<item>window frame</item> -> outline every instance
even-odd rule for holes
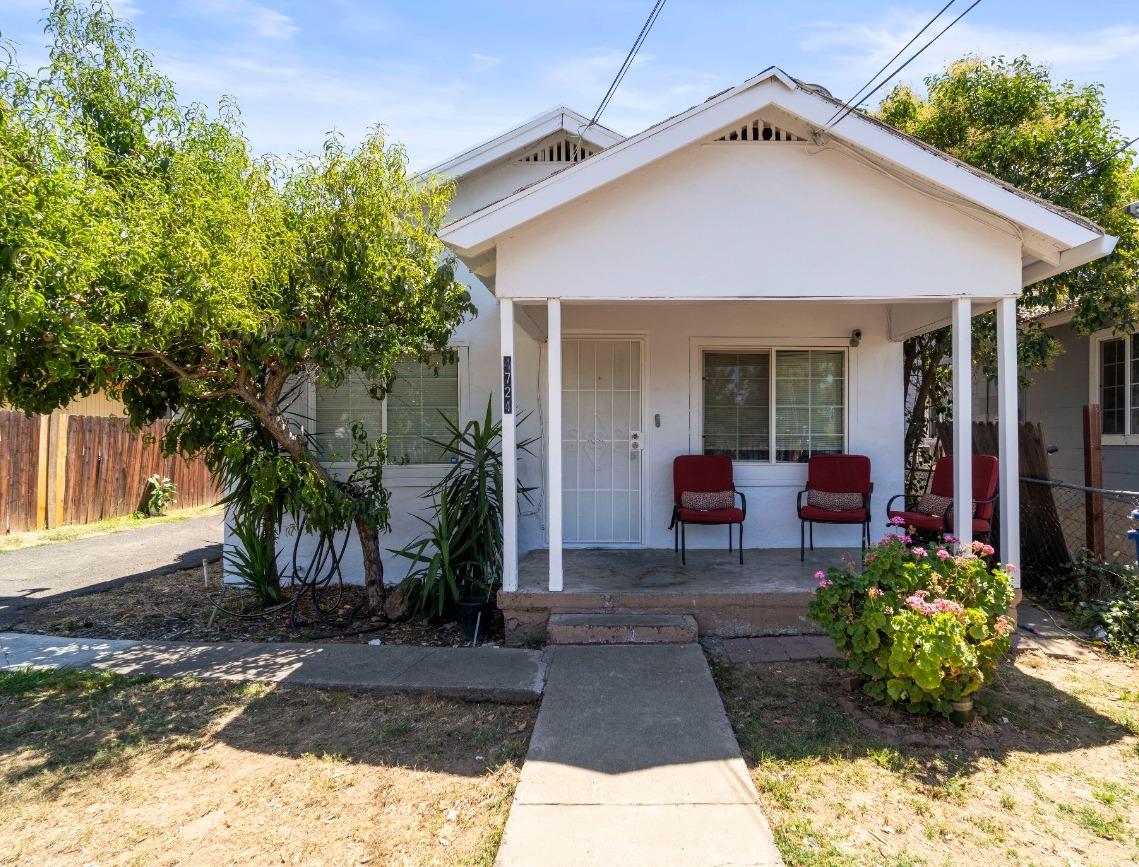
[[[385,465],[384,474],[385,484],[394,487],[430,485],[442,478],[451,467],[451,463],[393,464]],[[457,378],[458,418],[460,426],[464,424],[471,418],[469,400],[470,386],[469,341],[452,341],[447,347],[456,353]],[[324,460],[321,464],[337,475],[348,472],[356,467],[351,460]],[[310,381],[308,388],[308,415],[315,427],[317,408],[317,388],[315,382]],[[387,398],[381,401],[382,431],[387,432]]]
[[[842,351],[844,367],[843,388],[843,452],[849,451],[851,436],[851,421],[856,398],[850,385],[855,379],[856,353],[851,351],[848,338],[798,338],[790,339],[768,338],[726,338],[705,337],[690,339],[690,357],[689,452],[695,454],[703,454],[703,422],[704,378],[703,361],[705,352],[771,352],[769,412],[769,459],[765,461],[732,461],[737,470],[737,482],[778,484],[805,479],[807,462],[781,462],[777,460],[776,389],[778,355],[779,351]]]
[[[1133,411],[1136,407],[1133,397],[1132,355],[1139,340],[1139,332],[1120,333],[1110,328],[1095,332],[1089,339],[1089,404],[1101,405],[1101,369],[1103,354],[1103,343],[1119,339],[1124,339],[1124,434],[1101,434],[1101,444],[1111,446],[1139,445],[1139,430],[1134,429],[1132,422]]]

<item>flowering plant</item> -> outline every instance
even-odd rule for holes
[[[949,553],[949,542],[926,549],[913,546],[901,536],[890,535],[866,551],[861,572],[850,565],[826,569],[809,609],[810,616],[827,630],[850,669],[866,678],[865,692],[881,700],[902,705],[914,713],[950,713],[950,703],[970,696],[990,678],[1000,658],[1008,652],[1013,623],[1007,615],[1014,596],[1008,566],[991,568],[983,557],[993,554],[992,547],[975,543],[968,551],[955,555]]]

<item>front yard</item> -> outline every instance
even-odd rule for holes
[[[983,717],[961,730],[947,723],[917,723],[900,712],[888,711],[849,691],[844,673],[832,662],[789,662],[740,667],[714,666],[724,701],[781,851],[788,865],[968,864],[1111,865],[1139,863],[1139,667],[1107,656],[1068,661],[1024,653],[1000,666],[997,681],[977,698]]]
[[[0,864],[204,863],[443,864],[489,864],[493,861],[537,708],[304,688],[275,689],[263,686],[129,678],[104,672],[0,672]]]

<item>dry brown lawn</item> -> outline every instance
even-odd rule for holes
[[[716,674],[728,711],[783,856],[789,865],[992,865],[1119,865],[1139,863],[1139,667],[1117,659],[1093,657],[1077,662],[1024,654],[1001,668],[998,682],[984,690],[978,700],[985,716],[963,730],[944,722],[915,724],[903,714],[871,706],[867,699],[853,702],[861,722],[841,708],[845,677],[834,662],[780,663],[739,668],[716,665]]]
[[[537,708],[329,690],[128,678],[105,672],[0,672],[0,864],[381,864],[385,865],[490,864],[494,858]]]

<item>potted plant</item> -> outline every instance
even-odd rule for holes
[[[422,536],[393,553],[410,560],[405,586],[412,612],[437,618],[454,611],[465,639],[472,641],[485,631],[495,608],[494,595],[501,586],[503,550],[502,522],[503,506],[502,460],[500,450],[501,423],[493,420],[489,398],[484,419],[469,421],[462,429],[451,418],[443,417],[452,438],[447,442],[432,440],[453,463],[446,475],[423,495],[434,502],[434,516],[430,519],[415,516],[428,528]],[[517,491],[526,497],[531,489],[520,485]],[[519,443],[524,450],[530,441]]]

